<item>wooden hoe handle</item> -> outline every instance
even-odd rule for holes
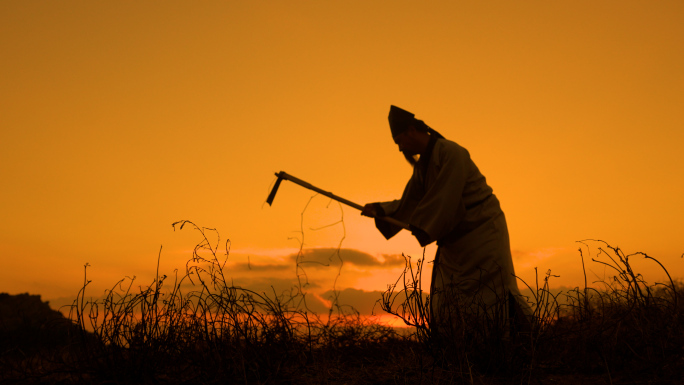
[[[330,192],[326,191],[314,186],[307,182],[306,182],[282,171],[275,174],[278,178],[272,190],[267,199],[267,203],[271,205],[282,180],[288,180],[301,186],[342,203],[359,210],[363,210],[363,206],[336,195]],[[405,229],[409,229],[409,225],[390,217],[376,217],[379,219],[387,222]]]

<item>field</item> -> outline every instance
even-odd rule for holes
[[[352,308],[334,303],[327,314],[314,314],[306,308],[307,294],[295,289],[290,293],[259,293],[231,285],[224,271],[225,259],[206,237],[197,245],[184,273],[174,277],[159,276],[147,287],[138,287],[118,281],[103,299],[87,299],[88,275],[67,319],[49,311],[11,310],[12,301],[28,301],[40,308],[34,296],[14,297],[2,294],[0,312],[16,316],[3,320],[0,347],[0,383],[123,384],[127,383],[196,384],[271,384],[275,383],[328,384],[680,384],[684,375],[684,285],[672,279],[663,283],[648,283],[630,266],[630,259],[645,258],[658,262],[644,253],[628,254],[601,241],[590,241],[598,251],[591,263],[603,263],[615,273],[599,287],[584,285],[568,292],[554,293],[549,289],[550,272],[529,286],[531,313],[526,322],[513,321],[504,299],[499,310],[467,313],[454,306],[454,322],[437,327],[430,314],[430,296],[420,287],[423,257],[411,263],[408,257],[405,272],[383,295],[379,303],[385,312],[399,316],[411,327],[398,329],[371,322]],[[205,229],[184,221],[178,226],[191,226],[202,234]]]

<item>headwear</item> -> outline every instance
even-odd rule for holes
[[[405,131],[410,125],[415,123],[416,119],[414,118],[414,114],[393,105],[391,105],[389,114],[388,118],[391,131],[393,138]]]
[[[445,138],[441,134],[425,124],[422,120],[419,120],[414,117],[414,114],[393,105],[391,105],[388,119],[391,131],[393,137],[395,137],[408,129],[408,127],[412,125],[420,131],[426,132],[439,138]]]

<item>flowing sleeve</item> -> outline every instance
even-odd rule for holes
[[[425,232],[430,237],[420,244],[425,245],[440,239],[450,232],[464,217],[466,213],[463,196],[472,162],[466,149],[453,142],[439,141],[435,148],[429,163],[427,173],[429,178],[424,194],[418,203],[408,223]]]
[[[386,239],[390,239],[399,232],[401,228],[397,226],[377,218],[375,218],[375,223],[376,227]],[[378,203],[383,211],[383,216],[387,215],[391,216],[396,211],[400,204],[400,200],[393,200],[395,201],[383,202]]]
[[[416,175],[415,172],[407,184],[400,200],[396,200],[378,203],[382,210],[384,215],[391,217],[405,223],[409,223],[419,199],[420,192],[417,190],[419,185],[416,181]],[[402,228],[384,221],[376,218],[375,221],[376,227],[386,239],[390,239],[399,232]]]

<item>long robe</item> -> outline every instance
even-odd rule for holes
[[[422,246],[437,241],[439,247],[433,268],[431,289],[432,319],[439,323],[453,316],[454,305],[471,313],[488,314],[501,310],[507,318],[527,305],[521,303],[513,266],[506,220],[497,198],[465,148],[451,141],[432,136],[426,151],[414,166],[414,172],[399,200],[378,203],[385,214],[408,224],[413,228],[423,232]],[[376,226],[387,239],[399,232],[401,228],[376,219]]]

